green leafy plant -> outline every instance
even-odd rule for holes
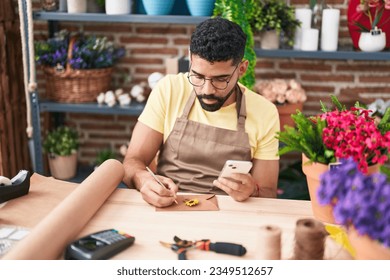
[[[68,156],[77,152],[79,146],[78,137],[78,133],[74,129],[64,126],[60,126],[55,129],[47,134],[43,144],[44,151],[50,155]]]
[[[219,16],[223,18],[227,19],[240,25],[243,30],[247,36],[246,46],[245,51],[244,58],[249,61],[248,67],[246,73],[241,77],[240,82],[244,85],[250,89],[253,89],[255,82],[255,71],[254,71],[256,64],[256,54],[254,50],[254,44],[253,33],[250,25],[248,19],[253,12],[254,7],[251,5],[251,1],[241,0],[216,0],[214,9],[213,14],[214,17]]]
[[[297,151],[303,153],[312,162],[327,164],[334,162],[342,158],[352,157],[359,163],[359,167],[365,172],[368,165],[377,163],[382,164],[387,161],[388,157],[390,138],[390,109],[388,109],[379,124],[376,126],[374,119],[369,116],[369,111],[367,110],[357,102],[354,107],[347,110],[346,106],[340,103],[336,96],[331,95],[331,100],[335,108],[333,111],[321,102],[321,107],[324,114],[308,117],[298,110],[297,113],[292,115],[296,127],[285,126],[285,130],[277,133],[276,137],[284,144],[279,150],[279,156],[292,151]]]
[[[102,164],[104,162],[109,159],[116,159],[116,153],[112,150],[108,148],[106,149],[100,150],[97,154],[96,161],[95,159],[95,164],[98,166]]]
[[[253,6],[252,13],[248,19],[253,32],[257,32],[275,30],[279,34],[283,33],[289,46],[293,46],[294,42],[294,37],[296,28],[300,26],[300,21],[295,18],[295,8],[289,5],[283,0],[249,0],[245,2],[248,2]]]

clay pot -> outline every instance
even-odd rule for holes
[[[354,227],[348,228],[348,237],[350,242],[352,246],[355,251],[355,259],[362,260],[390,260],[390,249],[384,246],[378,242],[372,239],[366,235],[360,235]]]
[[[77,166],[77,155],[76,153],[69,156],[60,156],[56,155],[54,156],[49,156],[49,164],[50,172],[53,177],[57,179],[65,180],[73,178],[76,174]]]
[[[336,224],[333,214],[333,208],[329,205],[324,206],[320,205],[317,198],[317,194],[318,188],[320,184],[320,175],[328,170],[328,165],[319,163],[312,163],[308,164],[309,160],[303,153],[302,156],[302,171],[306,176],[307,182],[311,203],[313,214],[315,218],[323,222],[327,223]]]
[[[312,163],[308,164],[309,160],[303,153],[302,155],[302,171],[306,176],[307,182],[311,203],[313,214],[315,218],[323,222],[333,224],[339,224],[334,220],[333,210],[332,206],[328,205],[320,205],[318,201],[317,194],[320,183],[320,175],[328,170],[328,165],[319,163]],[[368,166],[368,170],[367,174],[372,174],[379,171],[379,165]]]

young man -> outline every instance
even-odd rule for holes
[[[279,171],[278,140],[274,137],[279,128],[279,117],[275,105],[237,82],[247,69],[248,61],[243,60],[246,40],[246,36],[239,25],[222,18],[211,18],[198,25],[191,37],[190,50],[190,64],[189,73],[165,76],[153,90],[141,115],[134,129],[124,162],[125,173],[124,182],[129,186],[136,187],[142,194],[145,201],[160,208],[173,204],[177,190],[204,193],[228,194],[237,201],[243,201],[251,196],[276,197],[277,180]],[[250,174],[234,174],[231,179],[217,178],[226,160],[248,160],[254,162]],[[160,186],[146,169],[160,149],[156,174],[166,187]]]

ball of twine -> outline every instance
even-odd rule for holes
[[[325,244],[325,240],[327,233],[323,224],[323,223],[314,219],[299,219],[296,224],[295,236],[294,259],[299,260],[322,260],[324,257]]]
[[[281,230],[278,226],[271,225],[260,226],[258,233],[256,252],[256,258],[263,260],[281,260]]]

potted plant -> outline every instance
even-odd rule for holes
[[[45,139],[43,143],[43,147],[44,151],[48,154],[48,158],[50,171],[52,176],[58,179],[69,179],[74,177],[76,173],[77,165],[77,153],[79,145],[77,132],[73,129],[65,126],[60,126],[55,129],[47,134]]]
[[[380,51],[386,47],[390,47],[390,4],[388,0],[350,0],[349,3],[347,15],[348,19],[348,26],[353,45],[356,49],[360,49],[364,51]]]
[[[294,43],[294,37],[296,28],[300,26],[300,21],[295,18],[295,8],[282,0],[249,0],[253,6],[251,17],[248,19],[253,32],[256,33],[260,33],[261,41],[261,48],[266,49],[278,49],[279,47],[280,36],[282,35],[287,45],[292,47]]]
[[[95,101],[96,96],[101,92],[106,92],[110,87],[113,66],[125,53],[124,48],[118,48],[105,36],[78,34],[71,34],[66,30],[62,30],[46,41],[39,41],[35,42],[35,58],[37,65],[41,65],[46,78],[46,90],[45,97],[50,100],[68,103],[79,103]]]
[[[255,85],[254,90],[258,93],[263,96],[270,101],[276,104],[279,113],[280,121],[280,130],[283,130],[285,125],[294,126],[294,121],[290,116],[298,110],[302,111],[303,105],[307,98],[305,91],[302,87],[296,80],[292,79],[288,81],[283,79],[274,79],[272,80],[264,80],[258,81]]]
[[[104,162],[109,159],[116,159],[116,153],[112,149],[108,148],[106,149],[105,149],[98,151],[95,162],[95,169],[99,166]]]
[[[359,168],[357,162],[352,158],[342,159],[338,168],[329,170],[322,174],[320,184],[317,195],[320,204],[331,206],[336,221],[346,229],[349,240],[354,250],[355,259],[390,259],[390,193],[390,173],[388,168],[382,167],[380,172],[369,175],[364,174]]]
[[[292,151],[302,152],[302,169],[306,176],[314,215],[316,217],[324,222],[335,223],[330,207],[323,207],[319,205],[315,194],[319,184],[319,175],[338,163],[339,159],[351,157],[358,163],[359,169],[366,174],[376,172],[380,165],[384,164],[388,159],[390,143],[390,109],[387,110],[380,123],[376,125],[373,117],[369,117],[369,111],[361,106],[357,103],[348,110],[338,100],[336,96],[331,95],[331,99],[335,109],[328,109],[321,101],[323,114],[307,117],[300,111],[292,115],[296,127],[285,126],[285,130],[278,132],[277,137],[283,144],[279,151],[280,156]]]
[[[227,19],[240,25],[243,30],[247,36],[246,46],[245,50],[244,59],[249,61],[248,67],[246,73],[240,78],[240,82],[244,85],[252,90],[255,83],[255,71],[254,71],[256,64],[256,54],[254,50],[254,44],[253,33],[248,20],[253,12],[254,7],[252,4],[252,0],[248,1],[244,0],[216,0],[214,9],[213,14],[214,17],[217,16]]]

